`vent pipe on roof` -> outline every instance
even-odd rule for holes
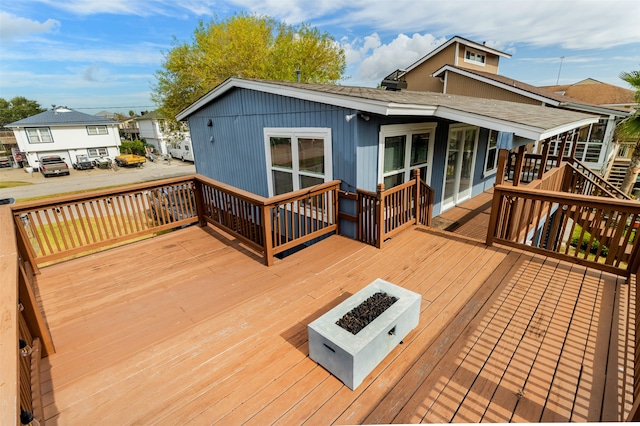
[[[296,75],[296,82],[299,83],[300,83],[301,79],[301,71],[298,67],[295,71]]]

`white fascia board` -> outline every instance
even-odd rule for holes
[[[385,115],[390,116],[434,116],[439,106],[433,105],[423,105],[407,104],[403,104],[389,103]]]
[[[497,131],[511,133],[524,138],[535,140],[539,140],[540,136],[545,130],[539,127],[531,126],[479,115],[453,109],[446,107],[438,107],[437,111],[435,115],[442,118],[469,124]]]
[[[550,129],[548,129],[541,133],[538,140],[543,140],[571,130],[578,129],[584,126],[589,125],[593,123],[598,123],[599,117],[595,116],[592,118],[588,118],[570,123]]]
[[[434,72],[431,76],[433,77],[437,77],[444,72],[448,71],[453,72],[478,81],[501,88],[514,93],[554,106],[559,106],[561,103],[553,99],[538,95],[533,93],[510,85],[477,75],[473,73],[453,67],[449,65],[445,65]]]

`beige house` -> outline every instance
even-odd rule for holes
[[[387,90],[434,91],[444,93],[546,106],[594,114],[600,116],[600,121],[580,129],[577,138],[576,158],[584,163],[590,168],[604,175],[608,174],[618,151],[614,139],[614,132],[617,122],[630,114],[617,107],[590,103],[503,76],[498,73],[500,58],[510,58],[509,54],[493,49],[481,44],[456,36],[405,69],[395,71],[384,79],[382,84]],[[553,141],[551,147],[553,156],[558,153],[559,141]],[[537,153],[541,148],[537,143],[529,148]]]

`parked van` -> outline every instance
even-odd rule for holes
[[[182,141],[179,146],[170,150],[169,153],[172,158],[176,158],[185,161],[189,161],[194,162],[193,152],[191,149],[190,143],[187,141]]]

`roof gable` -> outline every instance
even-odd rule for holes
[[[117,122],[107,119],[104,117],[86,114],[64,107],[56,107],[55,109],[46,111],[6,125],[4,126],[9,128],[14,127],[47,126],[53,127],[58,126],[89,125],[100,125],[117,124]]]
[[[238,89],[246,89],[312,101],[385,116],[433,116],[515,134],[528,139],[538,140],[597,121],[599,117],[565,110],[554,110],[544,107],[512,102],[437,93],[433,92],[389,91],[375,88],[268,81],[230,78],[180,113],[176,118],[182,120],[229,92]]]
[[[477,50],[503,57],[510,58],[510,54],[488,47],[486,45],[477,43],[459,36],[455,36],[450,39],[433,50],[405,69],[406,73],[417,67],[454,43],[459,43]]]

